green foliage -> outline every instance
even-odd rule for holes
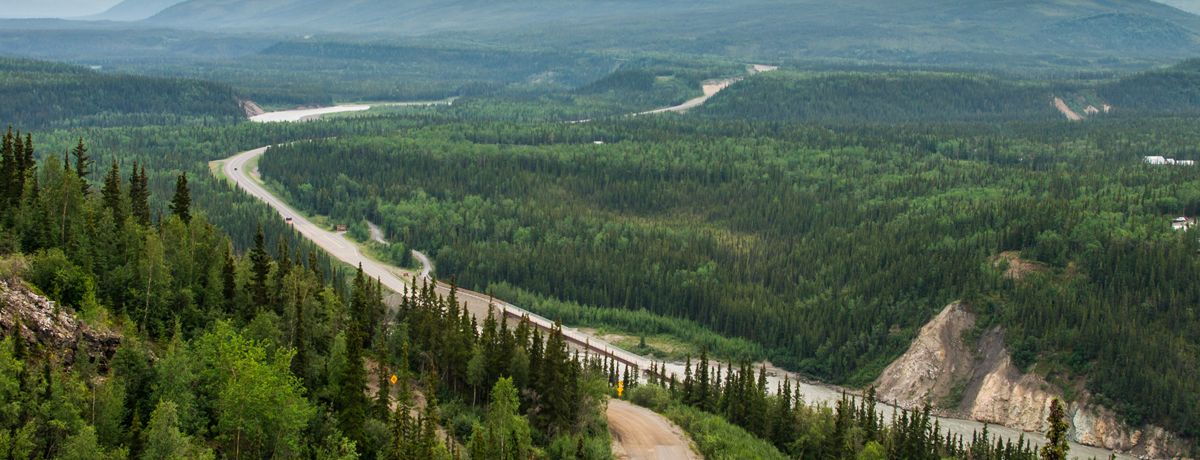
[[[1099,87],[1096,92],[1106,102],[1113,105],[1118,115],[1130,114],[1139,115],[1170,113],[1185,115],[1193,115],[1200,111],[1200,60],[1189,60],[1168,68],[1151,70],[1117,80]]]
[[[212,451],[201,446],[197,446],[185,435],[180,430],[180,421],[177,415],[175,403],[168,401],[161,401],[152,413],[145,431],[146,438],[142,455],[142,459],[211,459],[215,458]]]
[[[233,91],[222,85],[191,80],[139,77],[103,74],[80,67],[7,58],[0,60],[0,97],[7,102],[0,109],[0,119],[31,128],[170,124],[207,122],[232,123],[244,116]]]
[[[789,458],[769,443],[726,421],[722,417],[708,413],[692,407],[678,404],[673,404],[664,411],[664,415],[690,435],[700,452],[705,458],[720,459],[754,458],[767,459],[784,459]]]
[[[217,323],[212,331],[198,338],[195,350],[202,381],[207,381],[216,400],[212,402],[217,420],[216,438],[220,440],[223,452],[240,452],[250,457],[296,456],[303,448],[301,433],[315,413],[312,403],[305,399],[302,383],[290,373],[291,352],[281,352],[269,357],[262,344],[246,339],[226,323]]]
[[[700,110],[704,115],[726,118],[774,120],[802,120],[849,123],[874,122],[910,122],[1050,119],[1060,117],[1051,104],[1053,90],[1050,85],[1042,83],[1023,83],[969,74],[919,73],[850,73],[809,75],[786,72],[773,72],[752,77],[718,94]]]
[[[665,412],[671,402],[671,395],[666,389],[658,385],[640,385],[629,390],[629,395],[627,399],[636,404],[648,408],[657,412]]]
[[[527,421],[518,414],[519,402],[516,388],[510,378],[499,378],[492,389],[487,415],[483,426],[475,429],[467,448],[473,458],[504,459],[517,460],[529,457],[532,446],[530,428]]]
[[[1047,421],[1049,427],[1046,435],[1048,440],[1046,445],[1042,446],[1041,455],[1041,460],[1067,460],[1069,451],[1068,436],[1069,426],[1063,405],[1059,400],[1055,399],[1051,401]]]
[[[718,358],[738,361],[763,359],[765,355],[760,346],[744,339],[725,337],[701,326],[694,321],[658,315],[643,309],[632,311],[585,306],[574,302],[562,301],[546,296],[541,296],[502,282],[489,284],[485,292],[547,318],[555,318],[577,327],[591,327],[608,328],[628,334],[651,335],[663,334],[691,345],[696,350],[709,350]]]

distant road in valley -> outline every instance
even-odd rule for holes
[[[290,218],[297,231],[338,259],[353,266],[361,265],[366,273],[394,292],[402,292],[414,281],[420,283],[429,278],[433,263],[422,253],[413,250],[413,254],[424,267],[419,274],[377,261],[364,254],[357,244],[344,235],[315,225],[265,188],[253,171],[246,171],[246,165],[267,152],[269,146],[236,154],[225,161],[222,167],[225,175],[246,191],[274,208],[285,218]],[[619,407],[615,411],[610,404],[609,421],[616,435],[618,429],[634,432],[644,429],[656,430],[645,435],[627,436],[621,448],[631,455],[637,452],[679,452],[680,447],[691,453],[690,442],[677,428],[669,432],[661,428],[674,426],[660,415],[649,410],[637,411]],[[835,405],[844,389],[835,386],[809,382],[802,376],[778,368],[768,367],[768,384],[772,389],[788,380],[801,391],[807,403]],[[619,348],[597,337],[574,328],[563,326],[564,338],[573,346],[608,355],[626,364],[648,370],[655,361]],[[490,306],[504,310],[511,319],[527,315],[536,326],[547,330],[553,327],[554,322],[511,304],[480,293],[459,289],[457,293],[458,298],[474,316],[482,320],[486,315]],[[370,106],[344,105],[319,109],[309,109],[263,114],[253,119],[262,122],[295,122],[326,114],[369,110]],[[943,429],[970,439],[974,432],[983,430],[985,424],[972,420],[937,417]],[[713,95],[741,78],[712,83],[714,88],[705,90],[707,96],[679,105],[641,113],[648,114],[685,111],[703,104]],[[1031,433],[996,425],[988,425],[989,434],[1015,440],[1020,434],[1037,445],[1047,442],[1040,433]],[[1108,458],[1112,451],[1071,443],[1072,458]],[[666,372],[682,377],[685,371],[683,363],[665,363]],[[887,419],[896,410],[894,406],[879,403],[877,409]],[[386,243],[385,235],[372,223],[371,238]],[[435,289],[442,295],[448,294],[450,285],[438,282]],[[753,66],[751,74],[775,69],[768,66]],[[632,457],[628,458],[679,458],[674,456]],[[672,439],[676,442],[661,446],[662,439]],[[637,417],[646,419],[630,421],[624,417]],[[1117,455],[1121,459],[1134,459],[1130,456]]]

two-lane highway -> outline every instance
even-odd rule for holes
[[[357,245],[342,234],[327,230],[312,223],[290,206],[267,190],[254,176],[252,171],[247,170],[246,165],[265,153],[270,147],[264,147],[237,154],[224,162],[223,169],[226,176],[235,182],[237,186],[271,206],[285,219],[289,218],[296,231],[315,243],[334,257],[354,266],[361,266],[365,274],[373,278],[378,278],[383,285],[395,292],[403,292],[407,285],[390,267],[377,262],[363,254]]]

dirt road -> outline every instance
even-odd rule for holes
[[[665,459],[678,460],[700,459],[701,458],[691,447],[681,429],[662,416],[650,410],[622,400],[614,400],[608,401],[607,416],[609,423],[609,429],[614,441],[614,457],[618,459],[639,460]]]

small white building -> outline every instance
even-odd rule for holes
[[[1194,166],[1196,162],[1193,160],[1178,160],[1161,156],[1147,156],[1142,160],[1149,165],[1165,165],[1188,166]]]
[[[1187,230],[1196,225],[1196,218],[1178,217],[1172,220],[1172,228],[1177,231],[1182,231]]]
[[[1092,105],[1088,105],[1084,110],[1086,114],[1091,115],[1096,115],[1100,113],[1100,109],[1099,109]]]

